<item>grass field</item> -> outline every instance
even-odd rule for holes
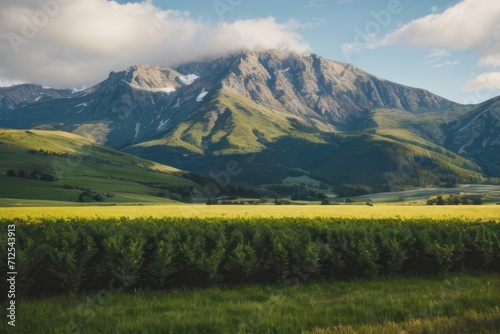
[[[202,290],[148,293],[112,294],[108,291],[99,295],[76,297],[64,296],[47,298],[39,300],[20,300],[16,333],[230,333],[423,333],[497,333],[500,326],[500,277],[445,276],[431,279],[413,278],[372,281],[337,282],[298,285],[248,286],[226,289],[221,287]],[[0,332],[4,332],[1,327],[6,325],[3,320],[0,324]]]
[[[182,205],[140,205],[118,206],[59,206],[60,203],[54,202],[55,206],[36,207],[36,202],[28,202],[28,206],[15,205],[23,201],[10,200],[5,203],[14,207],[0,207],[0,218],[38,218],[42,217],[53,218],[68,218],[72,217],[101,218],[126,217],[130,218],[147,217],[198,217],[202,218],[213,217],[235,218],[240,217],[333,217],[356,218],[373,218],[377,219],[399,217],[406,219],[415,218],[443,219],[452,218],[461,218],[465,220],[495,220],[500,222],[500,206],[491,205],[475,206],[416,206],[394,205],[376,205],[372,207],[364,205],[341,205],[331,206],[309,205],[217,205],[213,206],[188,204]],[[48,205],[47,201],[42,205]]]

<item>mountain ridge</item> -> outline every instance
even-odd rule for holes
[[[277,176],[277,182],[296,170],[337,183],[341,177],[329,177],[328,169],[347,175],[355,170],[348,160],[354,157],[336,146],[351,142],[353,146],[394,145],[394,151],[409,151],[404,156],[410,160],[418,156],[428,158],[427,174],[439,169],[434,183],[444,178],[447,170],[463,177],[480,180],[497,175],[498,165],[498,121],[500,112],[495,101],[475,106],[464,106],[438,96],[426,90],[400,85],[372,75],[350,64],[328,60],[314,54],[299,54],[277,51],[242,51],[223,58],[187,64],[169,69],[137,64],[119,72],[111,72],[106,80],[86,90],[75,93],[68,97],[29,103],[7,110],[0,110],[0,120],[6,127],[62,130],[77,133],[102,144],[164,163],[204,172],[236,157],[251,154],[260,154],[253,167],[261,171],[267,164]],[[398,169],[398,160],[390,151],[380,150],[380,158],[392,162],[384,166],[377,174],[391,173]],[[464,163],[461,159],[469,159],[470,175],[461,169]],[[345,168],[332,167],[333,160],[345,160]],[[241,178],[253,179],[255,172],[250,168]],[[360,180],[369,180],[369,170],[360,171]],[[300,156],[308,156],[309,163],[299,162]],[[336,159],[321,160],[320,156],[327,157],[338,154]],[[326,168],[317,168],[321,161],[328,161]],[[317,152],[318,156],[306,155],[307,150]],[[356,156],[357,163],[365,163],[362,156]],[[378,183],[386,177],[378,176]]]

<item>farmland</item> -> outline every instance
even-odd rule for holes
[[[76,332],[87,333],[145,332],[199,333],[426,333],[495,333],[500,323],[500,256],[500,224],[491,219],[438,218],[310,218],[234,217],[190,218],[76,218],[68,212],[68,219],[42,218],[0,219],[0,225],[16,224],[19,301],[19,331],[38,333]],[[349,209],[372,209],[350,205]]]
[[[89,218],[105,218],[122,217],[133,218],[148,217],[159,218],[163,217],[206,218],[215,218],[220,217],[227,218],[292,217],[311,218],[315,217],[348,218],[370,218],[379,219],[397,217],[406,219],[425,218],[434,220],[456,218],[466,220],[491,220],[500,221],[500,206],[491,205],[477,206],[422,206],[400,205],[376,205],[372,207],[364,205],[339,205],[331,206],[309,205],[288,205],[284,206],[268,205],[214,205],[216,206],[182,204],[164,205],[131,205],[125,206],[105,205],[97,206],[90,204],[77,206],[64,202],[36,201],[24,201],[12,199],[0,200],[0,204],[11,205],[7,207],[0,207],[0,218],[6,218],[10,219],[17,218],[70,218],[74,217]],[[18,204],[25,202],[26,206]]]
[[[17,233],[18,287],[18,332],[47,333],[137,333],[162,333],[166,328],[173,333],[306,333],[317,334],[340,333],[496,333],[500,325],[500,205],[424,206],[407,203],[395,204],[375,203],[373,207],[359,203],[335,205],[247,205],[164,204],[165,198],[152,205],[149,196],[143,203],[139,194],[130,194],[130,204],[57,202],[48,200],[0,199],[0,226],[15,224]],[[6,297],[5,286],[0,285],[1,295]]]

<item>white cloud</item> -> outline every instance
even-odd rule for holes
[[[451,52],[445,49],[435,49],[431,51],[431,53],[426,56],[425,59],[438,59],[451,56]]]
[[[439,68],[447,66],[454,66],[460,64],[460,61],[446,61],[444,62],[435,64],[434,66],[433,64],[433,68]]]
[[[43,16],[44,11],[38,1],[18,0],[2,0],[0,6],[0,77],[7,81],[13,80],[46,84],[55,87],[76,87],[93,84],[103,79],[110,70],[121,70],[133,64],[148,64],[168,67],[189,61],[193,61],[222,56],[241,49],[283,49],[299,52],[309,51],[310,47],[291,25],[278,23],[273,17],[214,24],[192,18],[188,13],[171,10],[163,10],[153,5],[151,1],[136,3],[119,4],[113,1],[99,0],[45,0],[41,2],[57,4],[47,10],[51,15]],[[13,48],[13,33],[20,37],[22,42]],[[25,28],[33,23],[38,24],[35,32]],[[13,52],[17,46],[19,53]]]
[[[307,8],[313,8],[324,7],[326,6],[326,2],[325,4],[324,0],[309,0],[308,4],[304,7]]]
[[[326,20],[316,17],[314,18],[313,18],[309,21],[305,23],[302,22],[296,18],[293,18],[288,21],[288,26],[292,29],[313,29],[318,27],[326,23]]]
[[[488,0],[465,0],[439,14],[432,14],[415,20],[399,28],[385,37],[382,41],[383,44],[389,44],[402,42],[414,45],[436,45],[459,49],[472,47],[491,40],[493,31],[498,30],[498,21],[500,18],[500,2]]]
[[[484,73],[473,78],[467,81],[461,88],[468,91],[472,91],[480,89],[500,89],[500,72],[490,72],[488,73]]]
[[[423,63],[425,64],[429,64],[434,63],[444,58],[451,56],[452,54],[451,52],[445,49],[434,49],[424,58]]]
[[[434,14],[438,12],[439,10],[440,9],[436,6],[432,6],[430,9],[433,14],[434,12]]]
[[[373,40],[369,44],[365,45],[364,49],[380,47],[393,44],[403,44],[420,47],[432,47],[437,48],[423,60],[426,64],[434,63],[433,68],[457,65],[459,61],[447,61],[436,63],[443,58],[448,57],[452,54],[447,50],[472,50],[476,53],[478,58],[477,62],[479,66],[493,68],[500,67],[500,1],[484,0],[464,0],[438,14],[438,8],[431,8],[432,14],[412,21],[399,27],[381,39]],[[469,80],[461,88],[469,91],[481,89],[491,90],[491,94],[474,98],[476,102],[492,97],[493,90],[500,88],[500,72],[489,72],[477,76]]]
[[[465,0],[439,14],[431,14],[413,21],[396,29],[377,42],[377,46],[381,46],[402,43],[415,46],[431,46],[456,50],[474,49],[480,56],[478,63],[483,66],[500,66],[500,1],[484,0]]]
[[[482,56],[479,60],[479,62],[478,62],[480,66],[491,67],[499,67],[500,65],[500,50],[498,50],[495,54],[487,55]]]
[[[12,86],[16,84],[18,84],[21,82],[18,82],[10,80],[5,80],[0,78],[0,87],[8,87]]]

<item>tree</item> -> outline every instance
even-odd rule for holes
[[[102,202],[104,200],[104,196],[100,193],[96,193],[94,197],[94,200],[98,202]]]
[[[51,182],[58,180],[53,176],[49,174],[43,174],[40,178],[40,180]]]
[[[207,205],[214,205],[218,204],[218,200],[217,199],[209,198],[208,198],[206,202]]]
[[[11,169],[7,171],[7,176],[16,177],[16,172],[12,169]]]
[[[94,197],[95,195],[90,192],[86,192],[88,191],[81,193],[79,197],[79,201],[82,202],[90,202],[94,201]]]
[[[436,205],[445,205],[445,201],[444,201],[442,196],[440,194],[438,197],[437,195]]]

